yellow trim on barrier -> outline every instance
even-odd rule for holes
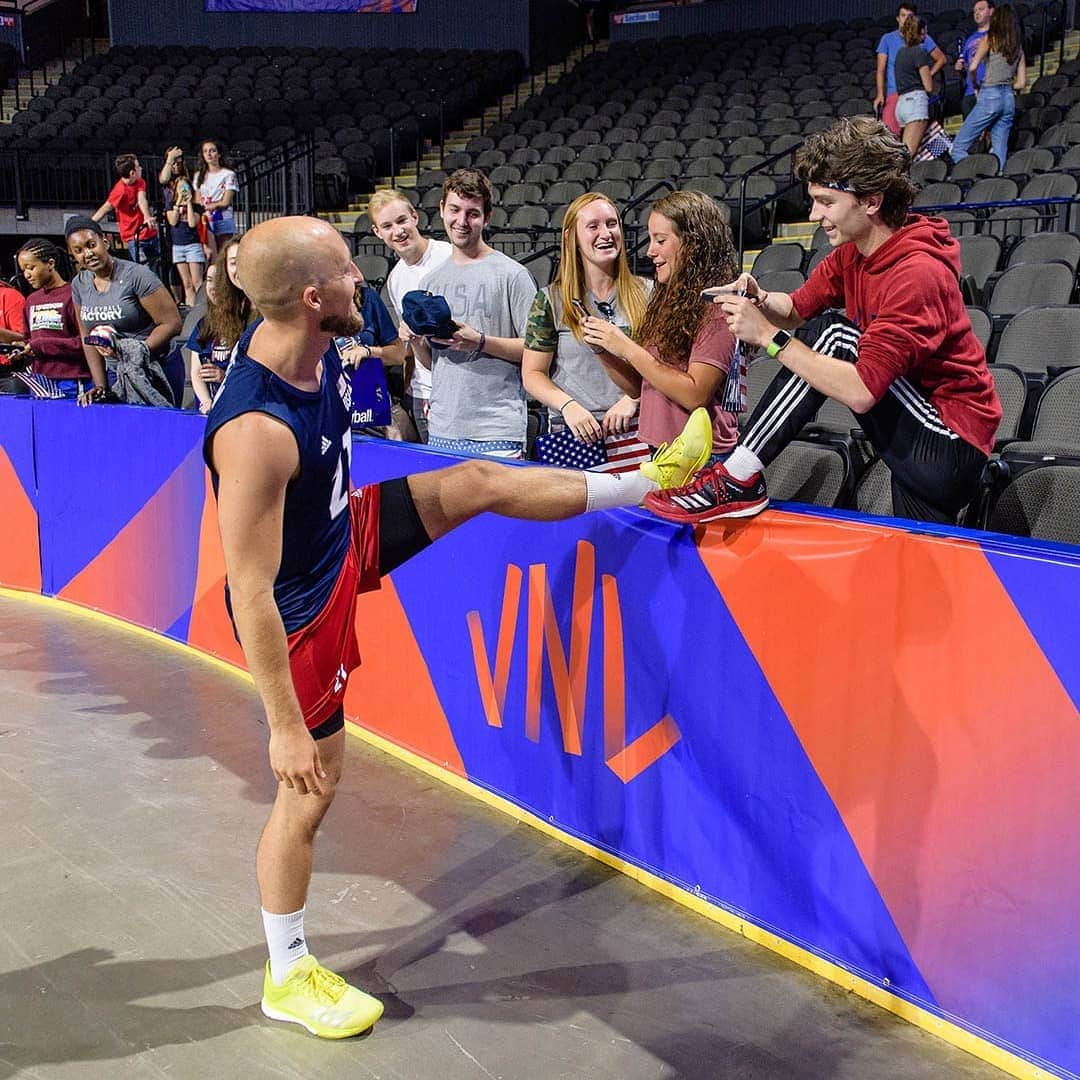
[[[226,672],[238,677],[250,686],[254,685],[252,677],[247,670],[187,643],[166,636],[162,633],[125,620],[117,616],[59,597],[51,596],[0,586],[0,597],[10,599],[63,607],[92,621],[99,621],[132,633],[166,648],[175,648],[194,655]]]
[[[951,1022],[944,1019],[839,966],[772,933],[656,875],[564,831],[530,811],[350,721],[346,721],[346,729],[352,735],[430,776],[628,876],[646,887],[805,968],[1013,1076],[1027,1080],[1043,1080],[1060,1075],[1029,1062]]]
[[[920,1028],[1021,1080],[1044,1080],[1062,1075],[1037,1066],[960,1026],[938,1016],[845,969],[762,928],[654,874],[566,832],[528,810],[348,720],[347,732],[390,756],[628,876],[644,886],[890,1012]],[[62,599],[0,586],[0,597],[64,607],[87,618],[127,630],[165,646],[182,650],[254,685],[249,672],[190,645],[100,611]]]

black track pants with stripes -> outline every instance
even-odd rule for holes
[[[857,418],[868,439],[891,472],[895,516],[954,525],[959,513],[976,496],[987,456],[946,427],[931,403],[906,379],[898,379],[871,410]],[[755,409],[739,442],[768,465],[816,415],[826,397],[795,374],[783,368],[770,384]],[[860,331],[844,317],[829,313],[808,322],[798,335],[816,352],[855,362]]]

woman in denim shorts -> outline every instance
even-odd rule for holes
[[[168,149],[161,173],[164,195],[165,214],[171,230],[172,260],[179,273],[184,291],[184,302],[189,308],[193,306],[204,277],[205,254],[197,231],[200,215],[196,208],[194,190],[180,146]]]
[[[896,119],[902,130],[902,140],[914,158],[926,129],[929,118],[929,95],[933,87],[930,71],[931,58],[922,45],[922,33],[916,16],[909,16],[899,28],[906,45],[897,52],[894,64],[898,97],[896,107]]]

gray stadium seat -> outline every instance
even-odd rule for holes
[[[1071,448],[1080,456],[1080,368],[1075,368],[1059,375],[1050,381],[1039,398],[1029,443],[1038,445]],[[1026,443],[1014,443],[1010,445],[1010,451],[1026,448]]]
[[[805,281],[802,271],[798,269],[770,271],[757,278],[759,285],[768,292],[792,293],[802,285]]]
[[[935,159],[928,161],[920,161],[912,163],[910,171],[910,178],[917,187],[921,187],[933,182],[940,182],[946,180],[947,168],[946,162],[940,159]]]
[[[1024,150],[1019,150],[1009,155],[1002,170],[1002,175],[1009,176],[1029,176],[1033,174],[1048,171],[1054,169],[1054,157],[1053,152],[1046,148],[1031,148]]]
[[[1001,167],[995,155],[986,153],[971,154],[953,165],[949,173],[949,179],[954,182],[997,176]]]
[[[731,191],[725,181],[716,176],[698,176],[688,178],[680,185],[687,190],[695,190],[708,195],[717,200],[724,199]]]
[[[746,380],[747,407],[745,412],[740,415],[740,427],[744,426],[769,385],[782,368],[779,361],[764,355],[748,360]]]
[[[855,505],[862,513],[880,516],[893,516],[894,512],[891,485],[891,473],[882,459],[877,459],[864,471],[857,484],[855,494]]]
[[[997,498],[989,518],[988,528],[994,531],[1067,544],[1080,544],[1080,466],[1056,464],[1053,460],[1026,470],[1009,483]]]
[[[989,347],[993,330],[993,325],[989,315],[983,308],[975,306],[968,306],[966,310],[969,316],[974,333],[985,349]]]
[[[1024,238],[1010,251],[1007,265],[1011,266],[1026,262],[1044,262],[1053,261],[1062,262],[1072,267],[1074,274],[1080,265],[1080,237],[1073,233],[1037,233]]]
[[[550,255],[542,255],[531,259],[524,264],[533,276],[539,288],[543,288],[550,284],[554,274],[554,261]]]
[[[604,178],[591,185],[591,190],[604,195],[618,204],[628,201],[631,197],[632,190],[631,183],[626,180]]]
[[[755,258],[751,272],[754,276],[779,270],[801,269],[807,252],[801,245],[794,243],[773,243],[763,249]]]
[[[575,181],[590,185],[599,177],[599,168],[595,163],[579,161],[564,168],[561,178],[568,181]]]
[[[1080,365],[1080,306],[1043,307],[1030,307],[1015,316],[1004,326],[995,356],[996,363],[1011,365],[1026,373],[1045,375],[1048,365],[1061,366]]]
[[[959,204],[962,200],[962,191],[958,184],[951,182],[935,182],[928,184],[916,194],[913,204],[915,208],[926,206],[947,205]]]
[[[830,254],[831,250],[830,246],[824,246],[812,251],[810,257],[807,262],[806,271],[805,271],[808,278],[816,267],[822,261]]]
[[[960,236],[961,265],[962,281],[968,283],[971,302],[978,303],[988,279],[997,269],[1001,258],[1002,246],[998,238],[987,235]]]
[[[366,282],[379,289],[385,281],[389,273],[390,267],[389,261],[385,256],[376,254],[362,254],[354,257],[352,261],[364,276]]]
[[[1002,202],[1014,200],[1018,197],[1019,192],[1017,183],[1011,178],[994,176],[981,178],[975,181],[964,197],[964,203]],[[963,159],[962,164],[970,159]]]
[[[515,208],[508,219],[508,228],[512,230],[536,228],[546,228],[549,223],[549,212],[546,207],[535,205],[524,205]]]
[[[561,176],[561,167],[553,163],[546,162],[530,166],[522,178],[525,183],[544,185],[555,182]]]
[[[500,201],[508,210],[524,205],[538,203],[542,200],[543,191],[539,184],[531,183],[521,183],[512,185],[506,189]]]
[[[1074,281],[1074,274],[1068,266],[1058,263],[1018,264],[1003,272],[995,284],[986,304],[990,317],[997,322],[1009,318],[1035,305],[1066,305],[1070,302]]]
[[[558,181],[548,187],[543,194],[542,199],[538,196],[534,201],[541,201],[550,206],[559,206],[568,204],[580,195],[585,193],[586,187],[581,183],[570,181]]]
[[[990,369],[1003,413],[995,438],[998,444],[1015,440],[1018,434],[1027,398],[1027,381],[1020,370],[1010,365],[993,364]]]
[[[843,501],[849,478],[848,460],[836,447],[794,439],[766,468],[765,473],[770,499],[813,504],[830,507],[840,505]]]

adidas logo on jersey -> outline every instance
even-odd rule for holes
[[[324,435],[321,440],[321,453],[324,454],[328,451],[333,444],[331,440]]]

